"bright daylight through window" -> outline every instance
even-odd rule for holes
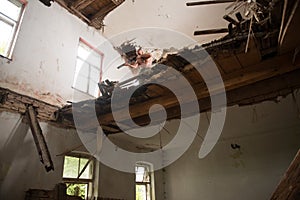
[[[16,40],[19,27],[22,17],[24,10],[25,4],[26,4],[25,0],[21,1],[22,0],[0,0],[0,31],[1,29],[0,36],[0,54],[2,57],[11,58],[14,45]]]
[[[94,161],[92,157],[89,157],[85,155],[77,154],[73,154],[64,157],[63,177],[63,181],[66,183],[67,187],[67,194],[70,195],[74,196],[78,196],[84,199],[87,199],[90,193],[91,195],[92,191],[94,165]]]
[[[143,163],[137,163],[135,169],[135,174],[136,180],[135,178],[136,184],[136,200],[152,200],[153,192],[152,183],[152,179],[151,175],[152,175],[150,167],[151,167],[150,165]]]
[[[97,49],[87,43],[87,42],[80,38],[77,54],[76,63],[76,67],[73,85],[73,88],[88,94],[92,96],[97,97],[99,96],[98,82],[102,81],[101,80],[102,67],[103,57],[103,53],[101,52]]]

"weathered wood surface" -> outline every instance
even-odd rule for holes
[[[284,96],[300,86],[300,81],[295,74],[299,77],[300,59],[295,63],[292,62],[293,52],[288,53],[290,54],[281,55],[259,62],[253,66],[244,67],[227,74],[223,73],[223,78],[229,105],[238,104],[249,104],[259,102],[263,100],[275,98],[283,93]],[[140,125],[144,125],[149,123],[149,118],[148,113],[151,106],[155,104],[163,105],[167,109],[168,119],[177,118],[181,116],[179,102],[172,92],[165,88],[157,85],[147,85],[145,92],[146,95],[136,96],[131,99],[130,112],[132,119]],[[97,100],[91,100],[72,104],[77,107],[76,112],[82,113],[82,118],[81,128],[86,130],[95,128],[99,124],[103,125],[103,129],[110,133],[121,130],[115,124],[113,116],[110,109],[110,102],[105,103]],[[207,88],[198,72],[193,68],[185,69],[190,63],[179,68],[179,64],[166,61],[164,62],[172,67],[182,71],[182,73],[190,82],[196,94],[201,110],[201,111],[210,109],[209,94]],[[172,79],[168,70],[164,70],[165,76],[161,76],[162,81],[165,78],[170,85],[175,85],[177,89],[182,96],[185,104],[193,103],[190,95],[185,93],[186,89],[180,85],[175,84],[181,83],[178,78]],[[72,120],[72,106],[67,106],[60,111],[62,119],[70,123]],[[122,124],[126,125],[129,119],[124,114],[121,104],[119,110],[115,114],[119,116]],[[88,107],[93,108],[97,111],[98,121],[92,121],[90,120],[94,113],[89,113]],[[214,86],[216,95],[218,93],[219,85]],[[195,114],[193,109],[191,109],[189,115]],[[205,66],[205,62],[200,66]],[[161,119],[157,118],[158,123]],[[125,90],[120,92],[127,92]]]
[[[300,198],[300,150],[299,150],[294,159],[287,170],[272,196],[270,200],[299,200]]]
[[[56,0],[59,4],[70,12],[78,17],[82,20],[89,25],[94,27],[97,29],[101,29],[103,25],[103,20],[106,15],[125,1],[126,0],[75,0],[77,1],[69,0]]]
[[[27,109],[26,113],[30,126],[31,130],[34,140],[39,156],[41,162],[44,165],[47,172],[54,170],[54,167],[49,150],[44,136],[38,120],[36,111],[33,107],[32,105],[29,105]]]

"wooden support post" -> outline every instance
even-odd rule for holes
[[[26,116],[27,115],[31,130],[37,149],[38,153],[40,157],[40,160],[44,165],[47,172],[51,170],[54,170],[54,166],[48,149],[47,144],[43,135],[42,130],[39,124],[37,117],[37,115],[32,105],[27,108]]]

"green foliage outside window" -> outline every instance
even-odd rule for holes
[[[68,183],[67,186],[67,193],[68,195],[82,197],[80,198],[85,199],[87,190],[87,184],[82,184],[72,183]]]
[[[89,159],[85,157],[67,156],[65,156],[64,161],[63,176],[64,180],[67,185],[67,193],[68,195],[81,197],[82,199],[86,199],[88,195],[88,187],[91,182],[92,184],[92,171],[93,163],[88,161],[90,160]],[[79,176],[80,172],[82,174]],[[83,172],[82,173],[83,168],[84,170]],[[84,168],[86,166],[85,170]]]

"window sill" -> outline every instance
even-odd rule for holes
[[[6,57],[0,54],[0,59],[2,59],[6,61],[8,63],[12,62],[12,58]]]

